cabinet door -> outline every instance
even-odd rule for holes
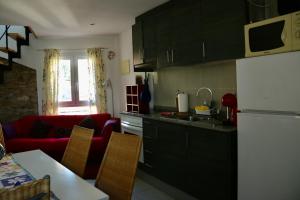
[[[202,16],[201,19],[203,26],[203,32],[205,59],[207,61],[211,61],[229,59],[233,59],[240,58],[244,56],[244,26],[246,23],[246,4],[244,0],[232,0],[228,1],[208,0],[202,0],[201,13]]]
[[[201,23],[201,15],[199,11],[201,10],[201,1],[197,0],[187,0],[185,1],[178,1],[174,4],[172,12],[172,37],[171,35],[172,41],[172,49],[171,56],[172,64],[177,66],[197,63],[202,62],[203,58],[203,52],[202,47],[203,37],[202,32],[203,26]]]
[[[154,14],[150,13],[152,14],[146,16],[142,18],[143,20],[143,34],[144,52],[144,59],[145,63],[152,63],[156,65],[157,61],[157,43],[155,31],[156,29],[156,22],[154,19]]]
[[[187,191],[196,197],[211,200],[232,200],[234,187],[232,183],[233,175],[231,169],[232,165],[231,164],[232,160],[231,153],[232,150],[231,145],[231,133],[223,133],[197,128],[188,128],[189,137],[188,144],[189,146],[187,158],[188,168],[187,178],[186,182],[188,186]]]
[[[143,38],[142,27],[142,23],[141,21],[137,21],[132,27],[132,34],[133,52],[133,64],[135,65],[142,64],[143,62]]]
[[[172,65],[171,60],[171,52],[170,52],[172,41],[171,34],[172,36],[172,8],[174,4],[171,0],[170,2],[164,4],[160,7],[161,9],[157,12],[155,16],[156,26],[157,49],[157,64],[159,68]]]
[[[157,128],[156,121],[147,119],[143,119],[143,144],[144,156],[144,160],[143,169],[147,172],[151,174],[153,174],[156,167],[155,161],[157,152],[156,144],[157,134]]]
[[[187,137],[186,128],[183,126],[175,124],[159,122],[158,126],[157,149],[158,155],[157,153],[156,173],[159,178],[168,183],[181,189],[182,189],[186,186],[185,183],[186,164],[185,159],[186,159],[187,143]]]

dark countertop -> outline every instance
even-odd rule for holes
[[[208,120],[206,119],[196,121],[192,121],[175,118],[172,118],[161,116],[159,112],[153,112],[149,114],[143,114],[126,112],[122,112],[119,114],[129,115],[133,116],[140,117],[147,119],[157,120],[166,122],[179,124],[193,127],[197,127],[206,129],[218,131],[223,132],[236,132],[237,128],[234,126],[227,125],[223,125],[220,121],[213,119]]]

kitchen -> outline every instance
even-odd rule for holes
[[[127,111],[125,85],[136,85],[136,75],[144,77],[144,70],[150,74],[149,84],[151,95],[150,108],[157,110],[158,114],[154,113],[137,118],[140,133],[144,132],[144,159],[148,159],[144,165],[144,171],[163,181],[180,189],[197,198],[212,199],[236,199],[238,195],[240,199],[269,199],[267,195],[269,190],[265,188],[265,192],[256,192],[257,196],[249,196],[251,186],[254,190],[254,185],[247,185],[244,194],[237,193],[236,185],[243,182],[237,180],[238,173],[237,165],[239,161],[237,153],[238,149],[237,145],[239,127],[223,125],[223,121],[230,121],[230,115],[226,118],[226,107],[222,105],[222,96],[227,93],[237,94],[239,98],[239,83],[236,74],[237,69],[236,60],[245,57],[244,29],[243,25],[247,19],[246,14],[239,9],[244,6],[242,2],[232,1],[231,7],[227,1],[226,5],[219,7],[229,11],[215,12],[213,16],[209,9],[209,3],[203,8],[201,3],[192,5],[193,7],[206,10],[208,15],[212,17],[205,20],[218,20],[201,28],[210,30],[215,29],[218,35],[205,31],[201,40],[190,39],[186,48],[179,39],[184,35],[188,38],[193,38],[194,33],[202,30],[180,21],[180,26],[184,25],[186,29],[176,28],[177,34],[170,39],[166,39],[174,26],[164,27],[166,23],[162,20],[158,24],[161,28],[158,34],[163,35],[158,42],[162,52],[158,52],[156,65],[157,69],[152,69],[156,58],[153,52],[153,43],[148,40],[145,44],[150,50],[141,57],[142,51],[136,48],[136,43],[131,44],[131,37],[135,38],[135,27],[121,34],[121,59],[130,59],[135,67],[130,74],[122,76],[123,87],[121,104],[122,110]],[[189,119],[190,116],[180,119],[161,116],[159,112],[166,114],[172,114],[176,109],[176,94],[177,90],[188,94],[188,110],[194,112],[195,106],[202,105],[204,101],[210,101],[210,95],[204,91],[197,95],[197,89],[207,86],[212,92],[212,98],[214,113],[217,119],[210,117],[206,117],[199,119]],[[253,21],[260,21],[261,13],[251,15]],[[263,188],[262,184],[257,184],[262,180],[258,179],[249,181],[256,184],[258,188]],[[297,193],[291,189],[289,199],[296,199]],[[151,170],[152,164],[156,162],[160,170]],[[282,193],[273,192],[272,200],[276,194],[279,200]],[[231,16],[230,20],[221,20],[226,14]],[[283,186],[287,187],[291,185],[281,180]],[[146,22],[152,25],[153,21],[146,18]],[[164,132],[163,138],[158,137],[160,132]],[[182,47],[182,51],[178,51],[178,44]],[[165,15],[161,10],[158,17]],[[227,8],[239,10],[239,12],[235,12]],[[178,60],[177,54],[184,59]],[[296,65],[300,61],[294,58]],[[226,35],[219,34],[226,30]],[[261,160],[260,165],[267,164]],[[283,96],[292,94],[285,92]],[[293,90],[297,91],[296,83]],[[266,182],[272,187],[271,181]],[[292,60],[286,62],[292,65]],[[190,170],[190,176],[185,172]],[[295,179],[294,185],[299,185]],[[192,27],[192,31],[185,31]],[[288,56],[296,57],[292,53]],[[179,3],[179,7],[185,6]],[[181,13],[187,13],[186,9]],[[250,177],[244,177],[246,181]],[[222,15],[217,17],[216,13]],[[151,159],[156,160],[149,163]],[[211,2],[211,6],[216,5]],[[196,14],[191,11],[191,15]],[[142,29],[146,31],[148,27]]]

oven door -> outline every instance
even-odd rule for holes
[[[143,128],[141,127],[134,126],[129,124],[125,122],[121,122],[122,133],[128,134],[132,134],[140,136],[142,139],[143,137]],[[144,163],[144,157],[143,146],[143,142],[141,146],[140,157],[139,162]]]

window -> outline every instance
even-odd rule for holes
[[[59,72],[58,97],[59,105],[58,114],[88,114],[97,112],[95,107],[90,107],[90,103],[95,101],[95,94],[94,89],[89,89],[92,78],[89,71],[88,65],[88,61],[86,55],[80,54],[68,54],[64,54],[60,60],[59,67]]]

